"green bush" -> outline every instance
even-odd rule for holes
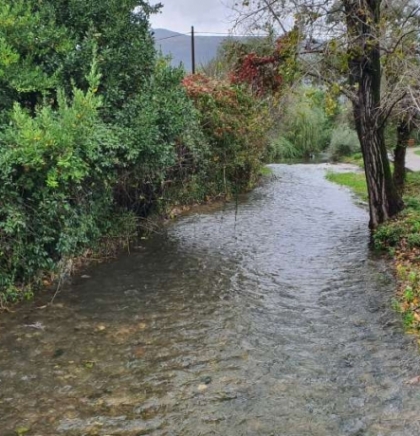
[[[376,247],[382,249],[386,249],[390,247],[395,247],[416,248],[420,248],[420,212],[417,204],[409,200],[407,207],[396,219],[388,222],[380,226],[374,235],[374,239]]]
[[[175,197],[178,189],[190,188],[190,200],[183,194],[183,201],[201,200],[204,195],[198,194],[193,182],[201,170],[208,153],[208,146],[199,123],[199,115],[181,83],[184,76],[184,70],[171,68],[166,60],[161,58],[157,60],[153,74],[141,93],[126,103],[116,116],[120,142],[124,145],[119,155],[119,168],[118,183],[115,188],[115,200],[119,206],[133,211],[139,215],[145,215],[153,209],[162,209],[169,203],[175,203],[179,200]]]
[[[300,89],[294,94],[287,96],[281,107],[283,112],[279,115],[279,121],[275,127],[275,131],[268,152],[268,161],[276,161],[286,159],[307,158],[324,150],[330,141],[330,130],[331,120],[327,113],[326,108],[325,95],[319,90],[305,87]]]
[[[404,199],[404,200],[406,207],[407,208],[412,209],[418,212],[420,212],[420,199],[417,197],[406,196]]]
[[[183,83],[198,112],[202,131],[209,146],[209,153],[205,165],[206,166],[204,182],[214,196],[222,193],[228,195],[235,191],[246,189],[253,185],[257,179],[262,160],[266,152],[268,130],[271,124],[268,108],[263,101],[255,99],[246,86],[233,85],[226,81],[213,79],[203,75],[195,75],[184,78]]]
[[[92,87],[85,93],[75,88],[73,100],[69,102],[62,91],[58,90],[58,106],[56,110],[47,105],[38,108],[34,117],[16,104],[11,116],[11,122],[0,135],[0,199],[0,275],[3,279],[2,286],[11,286],[17,282],[23,284],[39,276],[40,272],[53,270],[58,261],[64,257],[76,254],[91,241],[97,239],[106,230],[107,220],[112,203],[112,186],[115,180],[115,174],[112,170],[118,145],[112,131],[103,124],[98,115],[102,100],[95,95],[99,77],[93,69],[90,79]]]
[[[0,8],[0,142],[0,305],[27,296],[52,273],[61,273],[67,260],[84,253],[104,240],[127,239],[133,235],[138,218],[156,211],[161,213],[178,204],[190,203],[248,188],[256,181],[266,146],[266,135],[270,118],[265,103],[254,98],[247,89],[224,82],[213,82],[201,76],[183,82],[185,71],[170,67],[166,59],[156,58],[148,21],[149,14],[156,9],[141,0],[89,0],[85,2],[60,0],[18,0]]]
[[[404,234],[404,229],[400,226],[395,223],[389,223],[381,226],[377,229],[374,235],[374,244],[377,249],[384,250],[397,246],[400,242],[401,238]]]
[[[330,146],[329,144],[328,152],[330,155],[332,160],[338,160],[343,157],[347,157],[352,155],[360,151],[360,145],[358,137],[356,132],[352,129],[345,125],[341,125],[336,127],[332,132]]]
[[[283,136],[280,136],[270,142],[267,153],[268,157],[267,158],[269,162],[273,162],[291,159],[297,159],[302,157],[300,150],[296,146],[296,145]]]
[[[34,116],[16,103],[8,124],[0,135],[0,199],[0,278],[0,294],[17,297],[10,289],[22,288],[27,284],[40,282],[44,273],[54,271],[63,259],[77,256],[105,235],[115,233],[114,228],[121,229],[119,217],[131,211],[137,216],[144,216],[152,210],[164,209],[170,203],[202,200],[209,190],[203,185],[206,173],[206,155],[209,151],[199,126],[198,114],[181,83],[182,72],[171,68],[164,60],[158,60],[153,78],[138,99],[130,101],[120,113],[126,115],[113,124],[106,124],[100,117],[104,99],[96,94],[101,81],[94,62],[89,78],[90,88],[86,93],[74,87],[72,100],[67,99],[64,92],[58,88],[56,108],[46,103],[36,109]],[[175,194],[183,188],[178,199]],[[170,192],[170,199],[165,198],[165,194]]]

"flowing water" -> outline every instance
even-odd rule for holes
[[[32,304],[0,318],[0,436],[22,434],[41,436],[122,435],[187,436],[212,435],[337,436],[341,435],[408,436],[420,435],[420,386],[406,383],[420,373],[420,358],[411,338],[403,334],[399,316],[390,309],[395,286],[384,262],[369,255],[366,211],[356,206],[347,191],[326,181],[322,165],[272,166],[277,177],[234,205],[185,216],[142,244],[134,253],[86,272],[90,277],[80,278],[57,296],[55,306],[39,310]]]

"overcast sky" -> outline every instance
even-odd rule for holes
[[[152,28],[163,28],[182,33],[189,32],[192,25],[194,25],[197,32],[228,32],[232,25],[230,22],[230,17],[232,13],[231,9],[227,6],[232,0],[159,0],[164,6],[161,13],[152,17]],[[150,3],[158,3],[153,1]]]

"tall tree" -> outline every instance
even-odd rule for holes
[[[400,82],[396,83],[384,93],[382,88],[383,78],[383,66],[389,56],[393,56],[396,50],[403,45],[412,33],[412,26],[419,17],[419,8],[414,0],[398,0],[398,9],[403,8],[409,30],[402,28],[399,37],[390,45],[389,27],[396,21],[388,11],[395,9],[396,2],[389,0],[245,0],[242,4],[240,21],[252,19],[258,27],[277,27],[281,33],[294,25],[298,31],[301,42],[299,46],[299,62],[303,72],[331,86],[334,91],[344,93],[352,103],[354,119],[362,150],[369,196],[370,216],[370,227],[374,228],[402,210],[404,205],[393,179],[385,146],[384,131],[388,119],[393,109],[406,95],[406,91]],[[400,72],[400,76],[404,76],[404,72]]]
[[[416,103],[420,99],[419,48],[420,32],[418,12],[414,1],[410,2],[398,0],[392,3],[392,7],[388,8],[384,11],[390,24],[382,40],[382,50],[387,53],[383,63],[383,80],[382,93],[384,99],[395,94],[403,95],[402,99],[392,108],[390,117],[392,123],[396,128],[396,139],[393,153],[394,169],[393,175],[396,188],[402,193],[404,189],[406,174],[406,151],[409,140],[413,132],[419,125],[420,112]],[[404,43],[398,43],[402,37]]]
[[[154,69],[155,51],[149,21],[150,15],[159,10],[160,5],[150,6],[148,1],[140,0],[44,0],[42,5],[48,4],[53,12],[54,18],[58,24],[66,27],[75,42],[74,50],[67,59],[63,71],[63,82],[68,83],[74,80],[81,89],[89,87],[85,78],[88,71],[92,54],[92,47],[97,47],[99,66],[102,75],[101,86],[98,92],[104,96],[105,106],[109,108],[108,114],[111,118],[117,108],[123,106],[126,101],[134,97],[140,92],[152,74]]]
[[[120,109],[129,101],[139,95],[153,75],[156,55],[149,20],[151,14],[159,10],[160,5],[151,6],[145,0],[17,0],[12,2],[0,2],[0,51],[2,55],[0,59],[0,109],[10,109],[12,102],[17,101],[32,110],[46,97],[55,100],[55,91],[57,87],[64,88],[70,97],[74,86],[86,91],[90,88],[86,78],[89,73],[94,50],[102,77],[99,92],[105,103],[102,112],[105,119],[112,121]]]
[[[393,162],[394,166],[393,177],[397,190],[401,193],[404,193],[405,187],[407,169],[406,168],[406,152],[414,131],[419,129],[420,123],[420,110],[417,106],[418,97],[407,95],[393,110],[391,116],[391,122],[396,131],[394,148],[393,153]]]
[[[29,1],[17,0],[13,2],[0,2],[0,114],[5,118],[14,101],[18,102],[28,109],[34,111],[36,105],[41,102],[43,97],[52,92],[57,86],[59,82],[58,77],[62,61],[74,45],[65,27],[57,25],[52,15],[47,16],[44,9],[34,8]]]

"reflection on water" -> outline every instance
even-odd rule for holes
[[[256,190],[237,207],[228,205],[221,210],[187,216],[149,240],[132,255],[90,270],[88,279],[78,279],[57,297],[55,307],[42,310],[26,307],[0,319],[0,435],[14,435],[18,427],[35,436],[80,435],[218,435],[335,436],[340,435],[411,436],[420,434],[420,388],[405,383],[420,372],[420,360],[410,338],[403,335],[397,315],[388,310],[394,286],[381,262],[368,256],[367,212],[356,207],[346,191],[325,181],[322,166],[273,166],[278,178]]]

